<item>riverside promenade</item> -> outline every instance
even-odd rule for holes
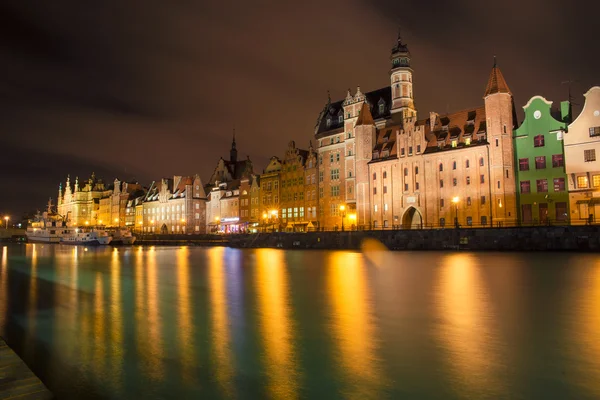
[[[215,235],[158,235],[139,237],[136,244],[147,245],[176,245],[225,246],[239,248],[323,249],[332,250],[360,250],[366,239],[375,239],[391,250],[431,250],[435,251],[452,250],[493,251],[579,251],[600,252],[600,225],[583,225],[581,226],[551,226],[488,228],[463,228],[399,230],[386,230],[291,233],[277,232],[249,234]]]
[[[16,399],[23,400],[42,400],[55,399],[52,394],[8,345],[0,338],[0,400]]]

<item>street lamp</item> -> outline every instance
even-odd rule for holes
[[[215,219],[217,226],[217,232],[219,231],[220,219],[220,217],[218,216],[216,216]]]
[[[458,218],[458,207],[459,197],[454,197],[451,202],[455,204],[455,227],[457,228],[459,227]]]
[[[5,221],[5,228],[7,231],[8,226],[8,222],[10,218],[9,216],[6,216],[4,217]]]
[[[341,226],[343,232],[344,230],[344,219],[346,215],[345,209],[345,205],[340,205],[340,207],[339,207],[342,217],[342,222]]]
[[[352,222],[353,226],[354,226],[356,222],[357,216],[355,213],[348,215],[349,218]]]
[[[266,232],[267,230],[267,223],[268,215],[265,211],[263,214],[264,223],[263,221],[264,225],[264,227],[263,231]]]

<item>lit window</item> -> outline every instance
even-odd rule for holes
[[[586,176],[578,176],[577,179],[577,187],[580,188],[587,188],[588,186],[588,180]]]
[[[540,179],[536,181],[537,191],[538,193],[543,192],[548,192],[548,183],[547,179]]]
[[[519,159],[519,170],[521,171],[525,171],[529,170],[529,159],[527,158],[523,158]]]
[[[554,187],[554,191],[557,192],[561,192],[565,191],[565,179],[563,178],[555,178],[553,179]],[[596,176],[600,177],[600,176],[596,175]],[[599,184],[600,182],[600,181],[598,182]]]
[[[543,147],[545,144],[544,136],[542,135],[538,135],[534,137],[534,147]]]
[[[455,148],[457,147],[457,140],[452,140],[451,145],[454,149]]]
[[[465,145],[470,145],[471,143],[471,138],[465,138]]]
[[[594,187],[600,187],[600,175],[593,175],[592,178],[592,182]]]
[[[536,156],[535,159],[536,169],[545,169],[546,167],[546,157],[544,156]]]
[[[600,126],[596,126],[598,127],[590,127],[589,130],[589,136],[592,137],[596,136],[600,136]]]

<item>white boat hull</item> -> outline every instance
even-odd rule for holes
[[[111,243],[112,238],[110,236],[106,237],[102,237],[90,239],[84,239],[78,240],[80,239],[63,238],[60,244],[71,245],[83,245],[92,246],[107,245]]]

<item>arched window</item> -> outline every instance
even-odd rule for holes
[[[442,172],[443,170],[443,165],[441,162],[439,165],[439,171]]]
[[[480,166],[484,166],[484,159],[482,156],[479,161]]]
[[[408,176],[408,168],[404,168],[404,176]]]
[[[456,170],[457,166],[457,165],[456,161],[453,161],[453,170]]]
[[[470,163],[468,159],[467,159],[465,163],[465,167],[468,168],[470,167]]]

